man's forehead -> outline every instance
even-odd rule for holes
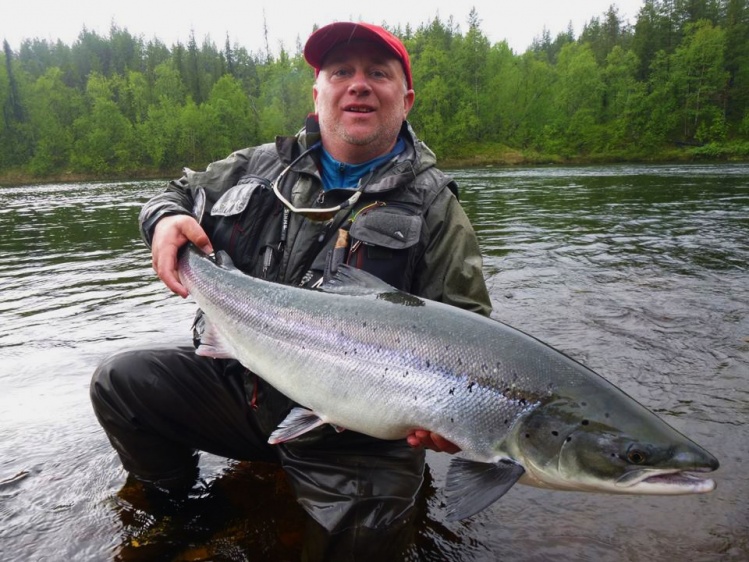
[[[325,55],[321,67],[331,64],[344,62],[351,58],[356,58],[365,57],[377,63],[386,63],[392,61],[396,62],[400,67],[400,61],[390,50],[375,42],[359,39],[336,45]]]

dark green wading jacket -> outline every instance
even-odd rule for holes
[[[321,275],[340,226],[350,229],[350,253],[347,261],[384,279],[400,289],[428,299],[439,301],[488,316],[491,306],[482,271],[482,260],[475,232],[453,192],[457,188],[451,179],[436,168],[436,157],[416,136],[405,121],[401,135],[407,139],[405,151],[363,179],[367,184],[354,209],[341,210],[332,221],[314,221],[293,213],[289,214],[287,234],[281,235],[284,207],[270,191],[269,184],[302,152],[319,140],[319,134],[303,131],[294,137],[278,137],[276,142],[236,151],[226,159],[212,163],[202,172],[187,170],[182,178],[169,183],[166,190],[146,203],[140,214],[142,236],[149,246],[155,223],[164,216],[174,214],[192,214],[199,188],[205,193],[205,208],[201,222],[216,250],[225,249],[239,268],[252,275],[288,284],[308,285]],[[282,192],[297,208],[334,206],[348,199],[353,189],[335,189],[324,192],[314,152],[294,165],[280,186]]]

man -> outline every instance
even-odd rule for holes
[[[402,43],[383,28],[367,24],[342,22],[324,26],[310,36],[303,54],[316,73],[313,95],[316,112],[296,137],[278,137],[275,143],[241,150],[199,172],[188,171],[145,205],[140,215],[142,234],[152,250],[153,266],[160,279],[177,295],[188,296],[176,272],[178,248],[190,241],[207,252],[224,249],[244,272],[273,281],[309,287],[319,286],[343,261],[374,274],[403,290],[484,314],[491,312],[476,237],[454,194],[455,184],[435,167],[435,155],[416,138],[406,120],[415,99],[409,57]],[[270,447],[266,439],[293,406],[290,400],[235,362],[196,356],[193,348],[149,349],[123,352],[105,360],[93,376],[91,394],[95,412],[128,472],[146,485],[175,493],[189,489],[197,475],[197,450],[232,458],[281,462],[302,505],[331,539],[318,553],[327,558],[364,551],[366,536],[402,527],[412,509],[424,475],[424,447],[455,453],[456,446],[427,431],[416,431],[404,442],[382,441],[349,431],[338,433],[325,427],[290,442]],[[200,338],[201,317],[197,317],[195,338]]]

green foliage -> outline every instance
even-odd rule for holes
[[[225,156],[238,147],[248,146],[258,142],[257,128],[253,126],[253,113],[250,98],[243,92],[241,83],[235,78],[227,74],[221,77],[213,87],[205,106],[205,110],[210,113],[210,121],[217,125],[213,133],[212,150],[220,155]]]
[[[525,53],[516,53],[504,42],[491,44],[481,30],[482,22],[475,9],[467,14],[465,32],[453,21],[436,17],[415,29],[396,30],[410,51],[417,100],[409,118],[420,137],[442,158],[467,158],[472,150],[486,163],[494,153],[509,160],[557,161],[567,159],[641,158],[668,152],[695,158],[747,158],[749,130],[749,0],[645,0],[634,22],[623,22],[615,5],[586,24],[577,39],[571,27],[553,39],[545,29]],[[15,54],[5,42],[0,70],[0,172],[19,169],[42,177],[68,171],[100,175],[120,175],[142,171],[176,174],[182,166],[200,167],[239,148],[273,140],[276,135],[296,133],[313,107],[311,92],[314,77],[297,44],[295,53],[251,53],[227,37],[220,50],[207,38],[200,44],[192,34],[187,43],[168,47],[156,39],[146,42],[113,24],[106,38],[84,28],[73,45],[35,39],[25,40]]]
[[[114,89],[117,79],[109,80],[100,74],[94,73],[89,78],[87,85],[86,100],[88,111],[74,121],[72,126],[74,137],[71,167],[76,172],[91,172],[96,174],[119,173],[125,172],[130,168],[135,147],[133,129],[133,124],[127,119],[114,100]]]
[[[707,131],[715,129],[715,121],[724,122],[723,113],[720,109],[728,82],[728,73],[724,67],[725,33],[705,19],[686,26],[684,39],[673,55],[673,79],[676,85],[682,124],[682,133],[685,138],[696,138],[698,131],[702,131],[703,138],[697,140],[708,141],[720,139],[705,137]]]
[[[29,95],[29,111],[32,128],[37,132],[39,140],[36,144],[33,155],[28,164],[31,172],[35,175],[43,176],[65,168],[69,165],[73,141],[73,122],[84,113],[84,100],[78,91],[65,85],[62,71],[57,67],[51,67],[35,81]]]

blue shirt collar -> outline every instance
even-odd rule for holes
[[[406,147],[404,139],[400,136],[392,151],[384,155],[360,164],[349,164],[337,161],[321,146],[320,159],[322,168],[321,173],[324,190],[338,188],[352,188],[357,187],[360,180],[371,171],[393,158],[404,151]]]

